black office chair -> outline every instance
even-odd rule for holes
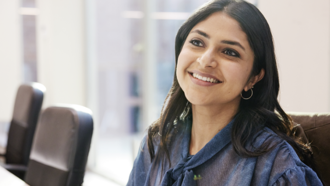
[[[85,107],[74,105],[64,105],[60,106],[55,106],[47,108],[41,113],[34,139],[29,162],[25,178],[25,182],[32,186],[81,186],[83,182],[84,174],[92,136],[93,128],[93,121],[91,111]]]
[[[44,94],[46,88],[42,84],[38,83],[22,84],[18,89],[15,101],[12,119],[10,123],[10,127],[9,129],[6,149],[6,153],[1,156],[5,156],[5,164],[1,166],[3,166],[10,171],[20,178],[24,178],[24,170],[27,165],[29,158],[31,147],[36,126],[43,100]]]

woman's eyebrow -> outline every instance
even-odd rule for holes
[[[221,43],[232,45],[234,45],[238,46],[244,50],[245,52],[245,49],[239,42],[226,40],[222,40]]]
[[[239,42],[226,40],[222,40],[221,43],[232,45],[234,45],[238,46],[244,50],[245,52],[245,49]],[[191,33],[197,33],[205,37],[206,38],[210,39],[210,36],[204,32],[200,30],[196,29],[196,30],[191,31]]]
[[[209,39],[211,37],[209,35],[204,32],[197,29],[190,32],[193,33],[197,33]]]

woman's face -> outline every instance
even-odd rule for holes
[[[238,106],[240,101],[240,94],[243,90],[248,91],[258,80],[258,76],[250,77],[254,59],[254,54],[248,42],[246,34],[242,30],[238,22],[223,12],[218,12],[211,15],[205,20],[197,24],[190,32],[183,46],[180,54],[178,58],[177,72],[176,73],[179,83],[187,98],[192,104],[205,106],[210,105],[226,105],[234,104]]]

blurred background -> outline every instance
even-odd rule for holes
[[[1,144],[6,145],[5,137],[12,114],[17,87],[24,82],[40,82],[47,87],[43,108],[58,103],[79,104],[90,108],[93,112],[95,127],[88,165],[88,171],[99,175],[120,185],[126,184],[140,141],[146,133],[146,129],[159,115],[163,102],[172,83],[175,62],[174,55],[174,41],[177,30],[187,17],[207,0],[10,0],[0,0],[0,114]],[[280,75],[281,86],[279,100],[285,111],[304,112],[330,112],[330,0],[251,0],[261,11],[268,21],[273,33]]]

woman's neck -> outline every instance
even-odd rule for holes
[[[220,131],[230,122],[238,110],[238,106],[221,107],[211,106],[205,107],[207,106],[200,106],[192,105],[192,127],[189,152],[192,155],[196,154],[200,150]]]

